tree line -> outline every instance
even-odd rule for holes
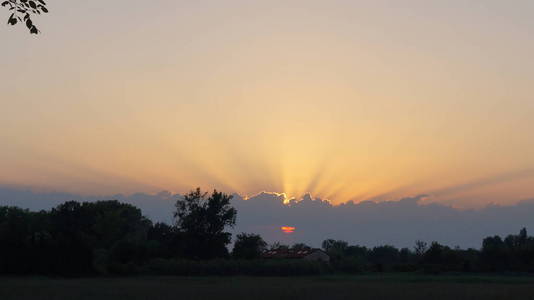
[[[109,274],[214,275],[306,275],[339,272],[348,273],[371,272],[421,272],[428,273],[451,272],[534,272],[534,237],[528,236],[526,229],[503,238],[496,236],[484,238],[480,249],[467,249],[453,248],[434,242],[429,245],[422,241],[416,241],[412,249],[387,245],[370,248],[357,245],[349,245],[346,241],[327,239],[322,244],[322,248],[330,257],[330,263],[307,261],[295,259],[260,259],[266,249],[287,249],[300,250],[311,248],[303,243],[291,245],[267,244],[260,235],[244,233],[238,234],[230,251],[232,236],[227,230],[235,225],[237,212],[230,204],[231,196],[217,191],[206,193],[197,189],[176,200],[173,224],[154,223],[143,215],[138,207],[113,200],[80,203],[75,201],[66,202],[50,210],[34,212],[16,207],[0,206],[0,274],[34,274],[68,276],[104,275]]]

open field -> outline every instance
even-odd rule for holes
[[[77,279],[27,278],[4,277],[0,279],[0,299],[5,300],[44,299],[49,300],[75,299],[79,300],[90,299],[152,299],[156,300],[179,299],[251,299],[255,300],[268,299],[428,299],[436,300],[443,299],[534,299],[534,278],[524,277],[462,276],[434,276],[394,275],[378,275],[269,278],[259,277],[227,277],[223,278],[209,277],[188,278],[180,277],[95,278]]]

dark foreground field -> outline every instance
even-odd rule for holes
[[[451,276],[450,276],[383,275],[345,277],[341,276],[313,277],[264,278],[258,277],[196,278],[162,277],[73,279],[27,278],[0,278],[0,300],[47,299],[62,300],[69,299],[155,299],[251,299],[255,300],[268,299],[384,299],[429,299],[433,300],[448,299],[534,299],[534,278],[520,277]]]

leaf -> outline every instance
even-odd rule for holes
[[[14,14],[12,14],[8,20],[8,24],[13,25],[17,24],[18,21],[17,18],[14,17]]]
[[[31,30],[33,26],[33,24],[31,20],[31,19],[28,18],[26,21],[26,24],[27,28]]]
[[[46,7],[42,6],[40,6],[41,10],[45,13],[48,13],[48,9]]]
[[[33,34],[37,34],[39,33],[38,29],[34,26],[32,26],[31,30],[30,28],[30,33]]]
[[[9,4],[9,1],[5,1],[1,3],[1,6],[5,7],[5,6]]]
[[[46,5],[46,3],[42,0],[38,0],[42,5]]]
[[[31,8],[36,9],[37,7],[36,3],[33,1],[29,1],[29,4]]]

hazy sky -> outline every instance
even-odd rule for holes
[[[392,199],[425,193],[433,200],[465,208],[490,203],[511,203],[534,196],[534,58],[534,1],[252,1],[102,0],[80,1],[49,0],[50,14],[34,18],[43,34],[31,37],[24,27],[0,26],[0,184],[21,185],[87,194],[169,191],[184,192],[197,186],[250,195],[264,190],[299,197],[307,192],[333,202]],[[7,20],[8,12],[3,8],[0,17]]]

